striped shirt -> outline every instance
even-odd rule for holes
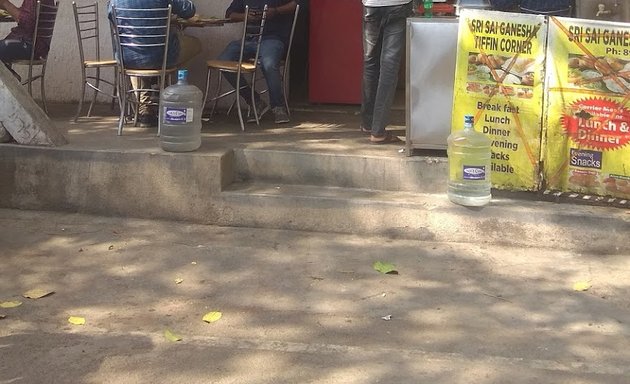
[[[196,12],[195,5],[189,0],[110,0],[108,8],[108,16],[111,21],[113,19],[112,10],[114,6],[120,8],[146,9],[165,8],[171,3],[172,9],[172,13],[186,19],[191,18]],[[136,47],[124,46],[123,51],[124,63],[126,67],[136,69],[146,69],[160,67],[162,63],[163,55],[163,47],[157,47],[153,48],[145,47]],[[178,58],[179,52],[179,40],[175,32],[171,29],[171,34],[169,38],[169,48],[167,60],[167,66],[173,66]],[[147,19],[138,25],[146,26],[155,25],[153,21],[148,18],[149,15],[155,17],[155,13],[147,12]],[[134,12],[134,18],[143,16],[138,12]],[[151,34],[152,30],[148,27],[145,34]],[[143,42],[142,37],[136,38],[138,42]]]

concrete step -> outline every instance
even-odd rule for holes
[[[293,151],[251,149],[243,148],[234,150],[236,179],[247,181],[254,181],[289,184],[297,184],[372,189],[384,191],[403,191],[421,193],[445,193],[448,171],[447,157],[417,156],[409,157],[402,154],[398,157],[364,156],[354,154]]]
[[[535,244],[540,247],[573,250],[584,252],[591,250],[603,254],[617,254],[630,251],[630,243],[626,240],[630,229],[630,215],[627,210],[610,207],[561,204],[542,201],[528,201],[503,192],[484,208],[469,208],[452,204],[444,193],[415,193],[404,191],[383,191],[353,188],[252,182],[239,182],[231,185],[221,193],[218,224],[228,226],[257,227],[384,236],[433,241],[485,243],[513,245],[526,247]]]

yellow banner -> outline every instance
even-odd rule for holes
[[[540,163],[542,124],[544,70],[547,26],[545,16],[463,9],[460,14],[454,96],[452,131],[462,130],[464,116],[470,114],[475,115],[475,129],[491,138],[492,160],[491,175],[493,187],[501,189],[522,190],[537,190],[540,182]]]
[[[549,188],[568,191],[626,198],[630,197],[630,24],[552,17],[549,23],[549,44],[547,53],[548,65],[546,83],[549,97],[546,106],[546,123],[544,158],[544,174]]]

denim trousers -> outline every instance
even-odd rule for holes
[[[259,54],[259,61],[269,92],[269,99],[271,107],[284,106],[284,102],[281,77],[279,68],[279,64],[283,57],[285,50],[285,43],[278,39],[268,38],[264,38],[261,42]],[[237,40],[229,43],[223,52],[219,55],[218,60],[238,61],[240,54],[240,47],[241,41]],[[253,58],[256,53],[256,41],[245,41],[244,54],[244,60]],[[249,99],[251,92],[250,86],[241,77],[241,85],[246,87],[240,90],[240,94],[249,104]],[[225,73],[224,76],[229,83],[236,88],[236,74],[230,73]]]
[[[28,60],[30,57],[32,44],[21,40],[9,39],[0,40],[0,60],[5,62],[9,62],[15,60]]]
[[[412,14],[412,2],[402,5],[378,7],[363,7],[363,70],[361,115],[363,128],[372,130],[372,136],[381,137],[385,134],[385,129],[389,121],[390,112],[397,86],[399,68],[405,46],[406,18]]]

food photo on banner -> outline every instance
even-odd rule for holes
[[[460,13],[454,94],[452,132],[462,129],[464,115],[475,115],[475,129],[491,138],[491,179],[494,188],[512,190],[537,190],[540,185],[540,165],[544,84],[544,73],[547,25],[547,19],[543,16],[501,12],[463,9]]]
[[[630,199],[630,24],[601,21],[550,17],[547,54],[546,84],[548,97],[545,104],[544,173],[548,189]]]

